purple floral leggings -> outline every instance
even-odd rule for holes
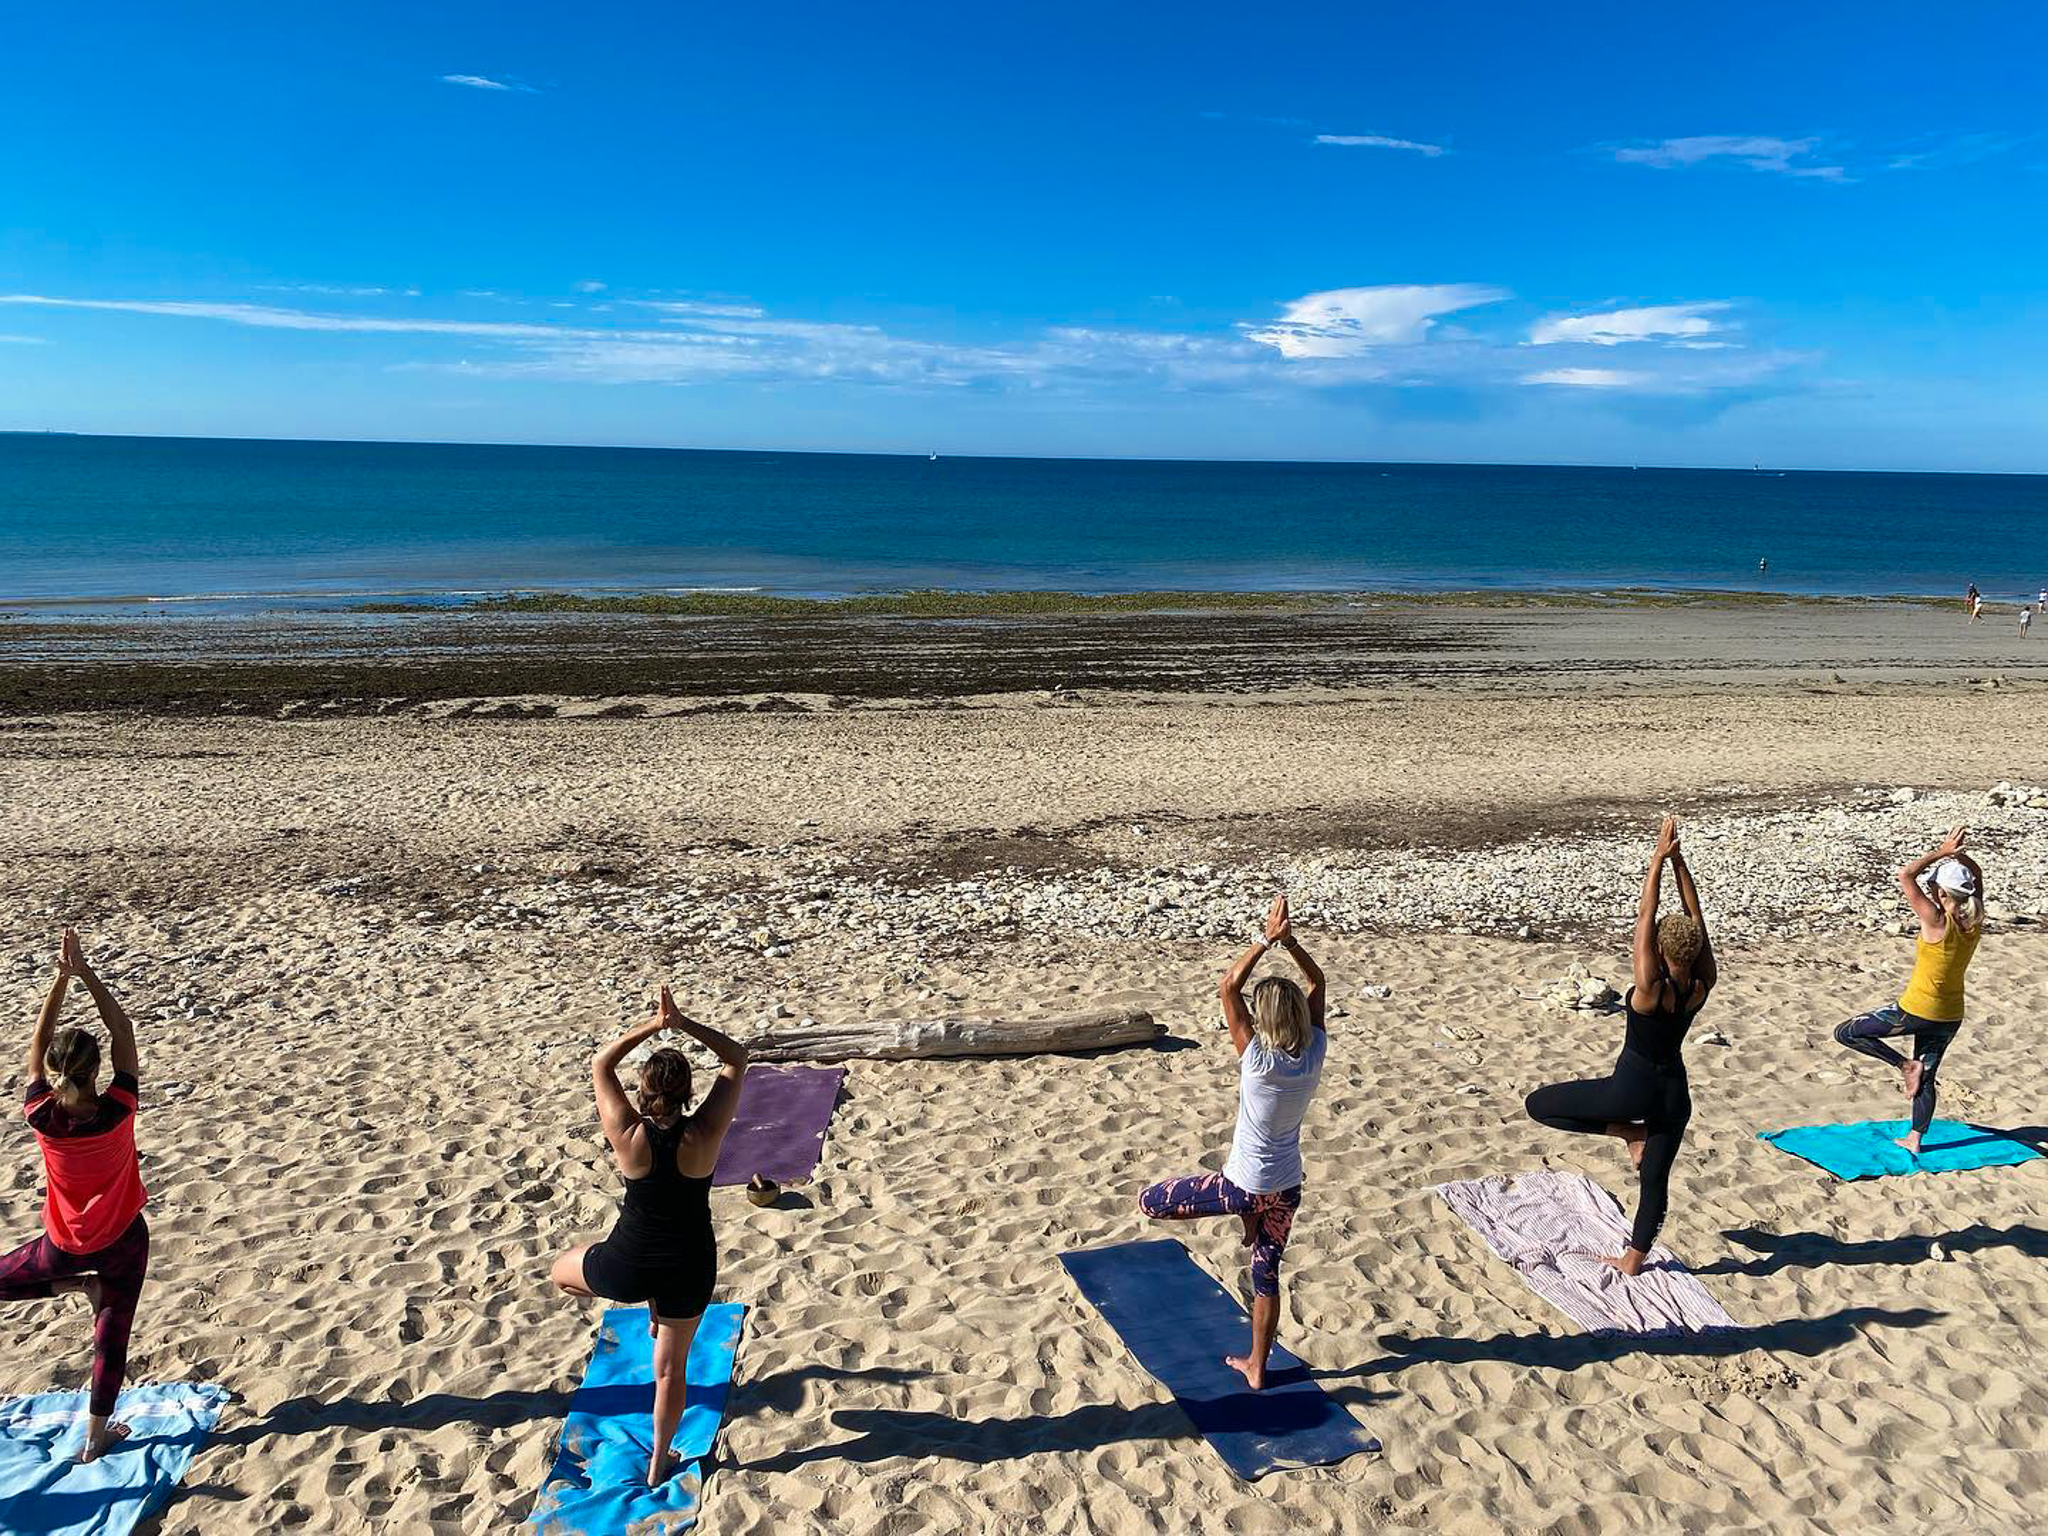
[[[1172,1220],[1224,1215],[1249,1217],[1252,1289],[1255,1296],[1278,1297],[1280,1260],[1302,1197],[1299,1184],[1277,1193],[1251,1194],[1232,1183],[1219,1172],[1168,1179],[1145,1190],[1139,1198],[1140,1208],[1148,1218]]]

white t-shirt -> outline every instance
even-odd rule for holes
[[[1240,1058],[1240,1094],[1238,1114],[1230,1152],[1222,1171],[1225,1178],[1250,1194],[1274,1193],[1294,1187],[1304,1181],[1298,1131],[1319,1084],[1327,1037],[1324,1031],[1312,1028],[1309,1042],[1297,1058],[1270,1049],[1255,1035]]]

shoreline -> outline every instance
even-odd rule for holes
[[[2026,687],[2048,682],[2048,640],[2021,642],[2007,620],[1972,625],[1935,603],[1885,600],[1518,600],[1477,606],[1462,596],[1333,599],[1210,594],[1210,606],[1171,606],[1185,594],[1133,594],[1071,609],[1043,594],[913,594],[849,605],[702,595],[610,608],[513,605],[385,614],[0,623],[0,717],[102,711],[173,715],[576,714],[655,715],[710,711],[968,707],[1023,698],[1058,704],[1199,697],[1220,701],[1351,698],[1427,689],[1532,690],[1562,695],[1769,683],[1848,691],[1946,684]]]

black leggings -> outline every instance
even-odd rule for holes
[[[1528,1094],[1525,1108],[1532,1119],[1551,1128],[1568,1132],[1604,1134],[1616,1123],[1642,1122],[1647,1130],[1640,1171],[1639,1195],[1630,1246],[1646,1254],[1655,1242],[1667,1214],[1669,1178],[1692,1110],[1684,1067],[1662,1069],[1633,1053],[1624,1052],[1610,1077],[1548,1085]]]
[[[1937,1077],[1943,1056],[1961,1028],[1960,1022],[1945,1023],[1922,1019],[1893,1004],[1847,1021],[1837,1027],[1834,1038],[1840,1044],[1899,1069],[1905,1066],[1907,1058],[1883,1041],[1887,1038],[1911,1035],[1915,1054],[1923,1069],[1919,1087],[1912,1101],[1911,1130],[1923,1134],[1931,1123],[1937,1098]]]

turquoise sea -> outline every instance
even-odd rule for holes
[[[2048,582],[2048,477],[1406,464],[1085,461],[543,447],[161,439],[0,433],[0,601],[98,607],[110,599],[180,604],[187,612],[330,605],[399,593],[447,595],[536,587],[587,591],[734,588],[829,594],[914,587],[1084,590],[1584,587],[1751,588],[1813,594],[1958,594],[1973,580],[1993,599],[2032,594]]]

